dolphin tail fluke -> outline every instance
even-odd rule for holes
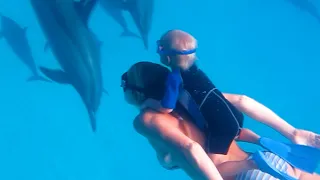
[[[121,37],[132,37],[141,39],[141,37],[134,33],[128,30],[125,30],[121,35]]]
[[[88,110],[88,112],[89,114],[91,127],[93,132],[96,132],[96,116],[94,112]]]
[[[109,97],[109,95],[108,91],[104,88],[103,89],[103,93],[107,94]]]
[[[31,77],[27,79],[27,82],[36,81],[51,82],[51,81],[43,77],[38,75],[33,75],[35,76],[31,76]]]

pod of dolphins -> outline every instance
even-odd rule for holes
[[[31,49],[26,34],[28,28],[19,26],[14,20],[1,14],[1,22],[0,39],[5,39],[7,43],[20,60],[31,70],[32,74],[26,81],[34,81],[38,80],[48,82],[53,82],[71,85],[79,94],[88,112],[91,126],[93,131],[96,132],[96,114],[100,105],[102,95],[107,92],[103,86],[103,79],[101,65],[100,47],[102,44],[88,26],[88,21],[91,13],[98,3],[98,0],[29,0],[36,16],[38,22],[48,42],[44,46],[45,51],[50,49],[60,65],[60,69],[53,69],[49,67],[37,67],[32,55]],[[148,48],[148,35],[150,30],[153,10],[153,0],[100,0],[99,4],[123,27],[123,31],[122,36],[129,36],[141,39],[146,49]],[[130,31],[122,14],[122,11],[128,11],[131,15],[140,33],[140,36]],[[39,70],[45,77],[39,75]]]
[[[32,74],[26,81],[36,81],[53,82],[72,85],[81,97],[83,102],[87,109],[92,130],[96,132],[96,114],[100,105],[102,95],[107,92],[103,86],[103,79],[101,67],[101,63],[100,48],[102,43],[88,26],[88,20],[93,9],[99,4],[105,12],[117,22],[122,28],[121,36],[137,38],[141,39],[145,48],[148,49],[148,38],[151,27],[154,8],[154,0],[29,0],[35,13],[38,22],[48,42],[44,46],[44,50],[50,49],[60,65],[60,69],[53,69],[49,67],[37,67],[32,55],[30,46],[26,35],[27,31],[27,27],[22,27],[10,18],[0,14],[1,22],[0,39],[5,39],[9,46],[16,55],[30,70]],[[317,19],[320,23],[320,16],[315,6],[310,2],[306,0],[288,0],[294,5],[307,12]],[[126,10],[131,16],[139,32],[139,35],[132,32],[129,28],[123,14]],[[40,75],[39,70],[45,77]]]

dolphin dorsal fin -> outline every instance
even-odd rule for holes
[[[81,0],[79,1],[75,1],[74,4],[76,10],[79,16],[80,16],[82,20],[85,24],[86,25],[88,25],[88,21],[90,16],[93,9],[97,3],[97,0]]]

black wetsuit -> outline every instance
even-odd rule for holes
[[[206,151],[210,153],[221,154],[227,154],[227,153],[232,142],[239,133],[241,128],[243,127],[243,122],[244,118],[243,114],[234,107],[222,94],[214,85],[206,74],[195,65],[193,65],[189,70],[181,72],[181,76],[183,80],[183,88],[190,94],[192,98],[196,103],[206,122],[206,125],[204,129],[205,134],[207,139],[206,144]],[[192,112],[188,112],[192,114]]]

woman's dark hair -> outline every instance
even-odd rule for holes
[[[134,95],[138,102],[139,103],[144,100],[148,98],[152,98],[157,100],[161,100],[164,95],[166,79],[168,75],[169,71],[169,69],[161,65],[156,63],[149,62],[143,61],[145,62],[139,62],[130,67],[130,68],[127,72],[123,74],[122,79],[123,81],[125,77],[125,86],[135,91],[133,95]]]

